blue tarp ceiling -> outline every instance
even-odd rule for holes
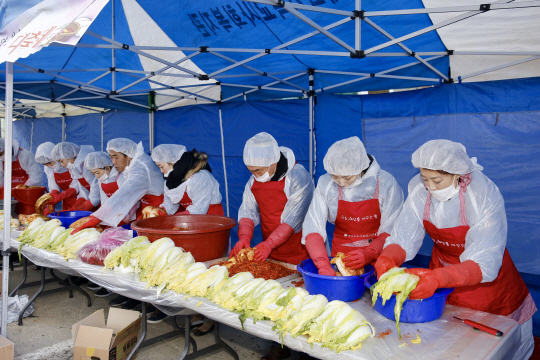
[[[15,89],[50,99],[55,99],[72,90],[67,84],[78,86],[108,72],[112,65],[111,40],[96,38],[96,34],[112,39],[113,1],[115,21],[116,88],[112,89],[112,74],[107,74],[91,84],[100,90],[88,88],[77,91],[59,100],[69,103],[139,111],[146,111],[148,91],[154,89],[158,94],[156,102],[159,109],[176,106],[226,100],[244,100],[243,92],[249,100],[307,96],[310,89],[308,70],[315,69],[313,87],[317,94],[416,87],[437,84],[446,79],[457,78],[464,73],[453,74],[454,69],[473,68],[474,57],[469,56],[465,65],[462,59],[452,66],[447,50],[466,50],[482,44],[481,50],[491,49],[490,42],[497,40],[511,46],[512,51],[536,50],[538,44],[534,30],[527,36],[516,31],[505,37],[497,33],[491,38],[479,26],[476,30],[483,38],[479,44],[460,34],[459,30],[467,29],[478,19],[479,24],[504,12],[512,12],[513,29],[527,23],[539,13],[539,8],[500,10],[479,14],[463,22],[450,25],[458,30],[456,36],[442,30],[430,31],[402,42],[405,50],[397,44],[376,51],[363,58],[351,58],[349,49],[320,33],[281,49],[326,52],[329,56],[306,54],[265,53],[265,49],[272,49],[317,30],[282,7],[260,4],[270,0],[236,0],[188,1],[163,0],[158,3],[150,0],[111,0],[103,9],[76,47],[49,46],[24,59],[19,59],[15,66]],[[371,16],[361,21],[361,49],[370,49],[389,40],[368,21],[396,38],[424,29],[439,21],[434,14]],[[315,23],[324,27],[339,21],[344,23],[328,31],[351,47],[355,46],[355,20],[347,16],[311,11],[299,12]],[[385,1],[363,0],[361,9],[368,14],[378,11],[391,11],[442,6],[439,0],[391,0]],[[355,0],[290,0],[289,4],[303,4],[313,8],[351,11],[355,10]],[[40,1],[34,0],[12,0],[3,2],[3,25]],[[163,72],[168,76],[157,73],[160,69],[185,57],[194,55],[201,47],[205,51],[178,65],[189,70],[170,69]],[[245,60],[262,52],[259,58],[223,72],[219,71],[237,62]],[[55,84],[16,84],[23,81],[45,81],[56,80]],[[535,76],[526,72],[519,74],[501,74],[499,78]],[[120,97],[114,93],[144,76],[150,77],[120,92]],[[460,0],[451,5],[480,4],[477,0]],[[157,50],[153,48],[134,48],[134,46],[159,46],[174,50]],[[202,81],[190,74],[210,75],[210,79]],[[43,73],[27,72],[34,69],[57,70]],[[271,83],[274,90],[260,88]],[[429,62],[429,67],[411,55]],[[445,43],[458,45],[458,49],[450,48]],[[32,97],[18,92],[15,97]],[[358,81],[332,87],[354,79]],[[97,71],[72,71],[92,68]],[[96,44],[105,48],[87,48]],[[285,83],[281,80],[296,76]],[[112,100],[114,96],[125,101]],[[458,16],[451,12],[448,17]],[[236,52],[230,49],[244,49]]]

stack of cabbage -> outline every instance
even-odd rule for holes
[[[23,245],[28,245],[37,248],[44,249],[49,251],[58,253],[63,256],[66,260],[76,258],[76,252],[87,243],[95,240],[99,236],[99,232],[92,228],[83,230],[74,235],[70,233],[75,229],[66,229],[61,226],[61,222],[57,219],[46,222],[42,218],[38,218],[32,221],[28,227],[20,234],[17,240],[20,242],[19,251],[19,259],[21,256],[20,252]]]
[[[111,252],[104,261],[105,269],[138,274],[140,280],[147,282],[147,287],[156,286],[158,296],[164,289],[191,296],[206,297],[223,308],[240,313],[240,320],[243,324],[248,317],[252,317],[254,322],[264,319],[275,321],[274,329],[282,339],[288,334],[292,336],[307,335],[309,343],[318,342],[323,346],[338,352],[361,347],[361,342],[375,334],[375,329],[362,314],[341,301],[329,302],[323,295],[310,295],[304,289],[298,288],[283,289],[276,280],[255,279],[251,273],[243,272],[229,278],[227,267],[216,265],[208,269],[204,263],[196,262],[191,254],[176,246],[170,238],[163,238],[151,243],[144,237],[137,237]]]
[[[374,284],[371,288],[373,306],[374,306],[379,295],[382,297],[382,303],[384,307],[387,300],[396,292],[396,302],[394,310],[397,329],[400,339],[401,335],[399,324],[402,307],[409,294],[415,289],[420,279],[419,277],[413,274],[406,273],[404,268],[396,268],[391,269],[382,275],[377,283]]]
[[[10,229],[13,230],[21,225],[18,219],[15,219],[11,217],[10,224]],[[4,227],[4,210],[0,210],[0,229],[1,231]]]

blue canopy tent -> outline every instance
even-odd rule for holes
[[[177,142],[209,152],[214,174],[221,184],[228,215],[235,217],[248,175],[241,159],[244,141],[258,131],[271,131],[280,144],[292,148],[300,161],[315,178],[324,173],[321,159],[334,141],[352,135],[359,136],[385,169],[393,173],[406,193],[407,183],[415,171],[409,163],[410,155],[421,143],[440,136],[464,143],[486,168],[486,173],[500,186],[508,206],[509,235],[508,246],[520,271],[540,276],[540,266],[529,254],[539,253],[537,229],[540,224],[534,202],[524,196],[520,188],[534,188],[532,177],[538,173],[535,116],[537,110],[540,69],[537,65],[540,54],[538,17],[540,1],[482,3],[477,0],[456,1],[450,6],[441,0],[388,1],[332,0],[213,0],[209,2],[191,2],[135,0],[110,0],[76,45],[52,43],[38,52],[14,62],[13,96],[20,121],[14,122],[14,134],[26,148],[33,149],[43,141],[69,141],[92,144],[98,150],[112,137],[123,136],[142,141],[150,151],[155,144]],[[4,1],[2,29],[20,14],[41,1]],[[60,106],[55,119],[39,120],[39,111],[19,108],[24,101]],[[435,88],[381,95],[355,96],[332,95],[351,92],[428,87]],[[515,164],[533,164],[521,183],[502,169],[515,169]],[[87,115],[70,116],[67,105],[89,110]],[[428,241],[420,254],[430,255]],[[479,136],[485,137],[482,145],[475,145]],[[264,101],[293,97],[297,100]],[[47,134],[36,129],[51,129]],[[8,88],[6,79],[0,87]]]

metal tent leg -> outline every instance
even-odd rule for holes
[[[188,355],[190,344],[193,339],[190,335],[190,316],[185,316],[186,325],[185,328],[185,347],[183,352],[179,360],[191,360],[206,356],[217,351],[223,350],[230,354],[235,360],[239,360],[238,354],[227,344],[220,338],[219,331],[219,322],[215,322],[213,331],[216,343],[210,346],[204,348],[198,351],[196,345],[193,346],[193,352]]]
[[[23,278],[20,284],[16,286],[16,287],[9,295],[9,297],[12,297],[22,286],[26,281],[27,279],[27,261],[26,257],[22,256],[23,274]]]
[[[68,276],[68,280],[71,288],[76,290],[83,294],[87,299],[87,306],[90,307],[92,306],[92,300],[89,294],[86,292],[76,284],[73,280],[73,276]],[[70,294],[71,296],[71,291]]]
[[[131,360],[135,355],[137,351],[140,347],[146,336],[147,332],[147,319],[146,304],[145,302],[141,302],[142,319],[141,323],[142,331],[141,337],[138,340],[134,347],[133,347],[126,360]]]
[[[23,316],[28,307],[30,306],[43,290],[45,285],[45,277],[46,269],[45,267],[41,267],[41,282],[40,287],[38,290],[34,295],[28,302],[19,314],[18,326],[22,326],[23,324]]]

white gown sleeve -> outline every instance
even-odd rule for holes
[[[286,223],[294,229],[295,233],[301,232],[303,223],[313,197],[313,193],[315,188],[311,177],[302,165],[296,164],[286,177],[285,192],[288,200],[281,216],[281,223]]]
[[[187,209],[191,214],[206,214],[211,203],[213,195],[213,182],[210,173],[203,171],[199,171],[192,176],[186,188],[188,195],[192,201],[192,205],[188,206]]]
[[[416,255],[421,247],[426,233],[423,224],[422,214],[419,214],[417,210],[419,203],[425,202],[425,195],[422,200],[420,195],[423,185],[419,179],[419,174],[409,182],[409,195],[403,206],[401,211],[395,222],[391,232],[391,236],[386,239],[384,248],[391,244],[396,244],[401,246],[406,252],[406,261],[412,260]]]
[[[391,234],[395,222],[403,207],[404,199],[403,191],[393,176],[385,171],[381,170],[379,174],[379,193],[380,191],[379,199],[381,215],[380,227],[379,228],[378,235],[385,233]]]
[[[260,222],[260,213],[258,205],[254,196],[251,189],[254,179],[252,175],[245,187],[243,197],[242,203],[239,209],[238,216],[238,220],[241,220],[243,218],[248,218],[252,220],[256,227]]]
[[[481,181],[485,179],[485,185],[478,187],[469,185],[466,195],[474,199],[478,207],[478,212],[474,225],[472,225],[467,233],[465,241],[465,249],[460,258],[461,263],[467,260],[475,261],[480,267],[483,275],[482,283],[487,282],[491,282],[497,278],[502,262],[507,240],[507,222],[503,197],[495,184],[481,173],[473,172],[473,180]]]
[[[20,163],[21,168],[25,170],[29,177],[29,178],[24,185],[31,186],[40,186],[42,182],[42,169],[39,163],[36,162],[34,154],[26,149],[23,149],[18,151],[18,159]]]
[[[306,236],[312,233],[317,233],[321,235],[325,241],[327,240],[326,225],[329,215],[329,209],[328,202],[326,198],[326,191],[329,185],[328,178],[330,175],[326,174],[320,177],[316,188],[314,192],[313,197],[304,221],[303,223],[302,244],[305,244],[305,240]]]
[[[44,169],[45,174],[47,178],[47,184],[49,192],[55,190],[59,192],[62,192],[61,188],[58,185],[54,176],[54,171],[51,169],[45,166]]]
[[[142,166],[143,164],[137,163],[129,172],[127,176],[121,176],[119,180],[119,189],[111,196],[107,202],[100,207],[93,215],[101,220],[106,224],[114,227],[118,225],[143,196],[149,191],[150,181],[148,171],[146,166]]]

